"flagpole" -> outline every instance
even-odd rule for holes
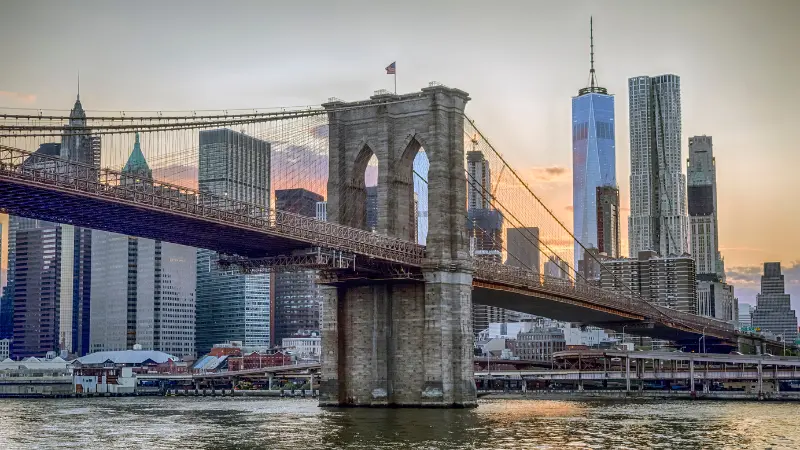
[[[394,80],[394,91],[395,95],[397,94],[397,90],[396,73],[396,69],[395,67]]]

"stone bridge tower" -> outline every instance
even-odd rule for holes
[[[473,340],[471,322],[472,269],[465,226],[466,208],[466,184],[464,162],[464,109],[469,98],[466,92],[442,86],[430,86],[417,93],[401,95],[376,95],[365,101],[347,103],[336,101],[324,105],[329,115],[329,144],[328,221],[358,228],[366,228],[364,172],[373,154],[379,160],[378,193],[378,233],[409,240],[413,239],[416,224],[409,221],[414,206],[412,161],[422,147],[430,160],[428,176],[428,208],[429,226],[422,280],[396,279],[372,279],[334,283],[324,288],[321,405],[467,407],[476,405],[476,392],[473,375]]]

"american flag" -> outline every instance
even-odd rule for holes
[[[386,73],[389,74],[396,74],[396,62],[392,62],[389,66],[386,67]]]

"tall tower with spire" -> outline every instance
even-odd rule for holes
[[[617,189],[615,163],[615,131],[614,98],[604,87],[599,86],[594,65],[593,21],[590,17],[590,65],[588,86],[579,89],[578,95],[572,98],[572,143],[573,165],[573,231],[577,241],[587,248],[597,248],[601,245],[598,235],[608,236],[614,233],[613,229],[618,229],[618,200],[616,205],[605,203],[599,205],[597,199],[598,188]],[[580,267],[586,252],[576,241],[575,246],[575,267]],[[618,257],[617,251],[613,245],[603,251],[614,257]],[[604,225],[610,230],[603,230]],[[612,194],[609,198],[615,198]]]
[[[69,122],[63,129],[60,153],[61,158],[71,161],[95,166],[99,166],[100,162],[100,136],[91,136],[91,131],[87,126],[87,121],[86,114],[82,106],[80,99],[80,82],[78,78],[78,90],[76,100],[73,107],[70,112]]]

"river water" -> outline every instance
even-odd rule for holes
[[[400,409],[324,409],[317,407],[314,400],[272,399],[154,397],[61,399],[0,399],[0,449],[173,449],[558,449],[607,448],[611,449],[690,448],[749,448],[800,449],[800,416],[797,403],[778,403],[693,401],[601,402],[526,400],[484,400],[475,410]]]

